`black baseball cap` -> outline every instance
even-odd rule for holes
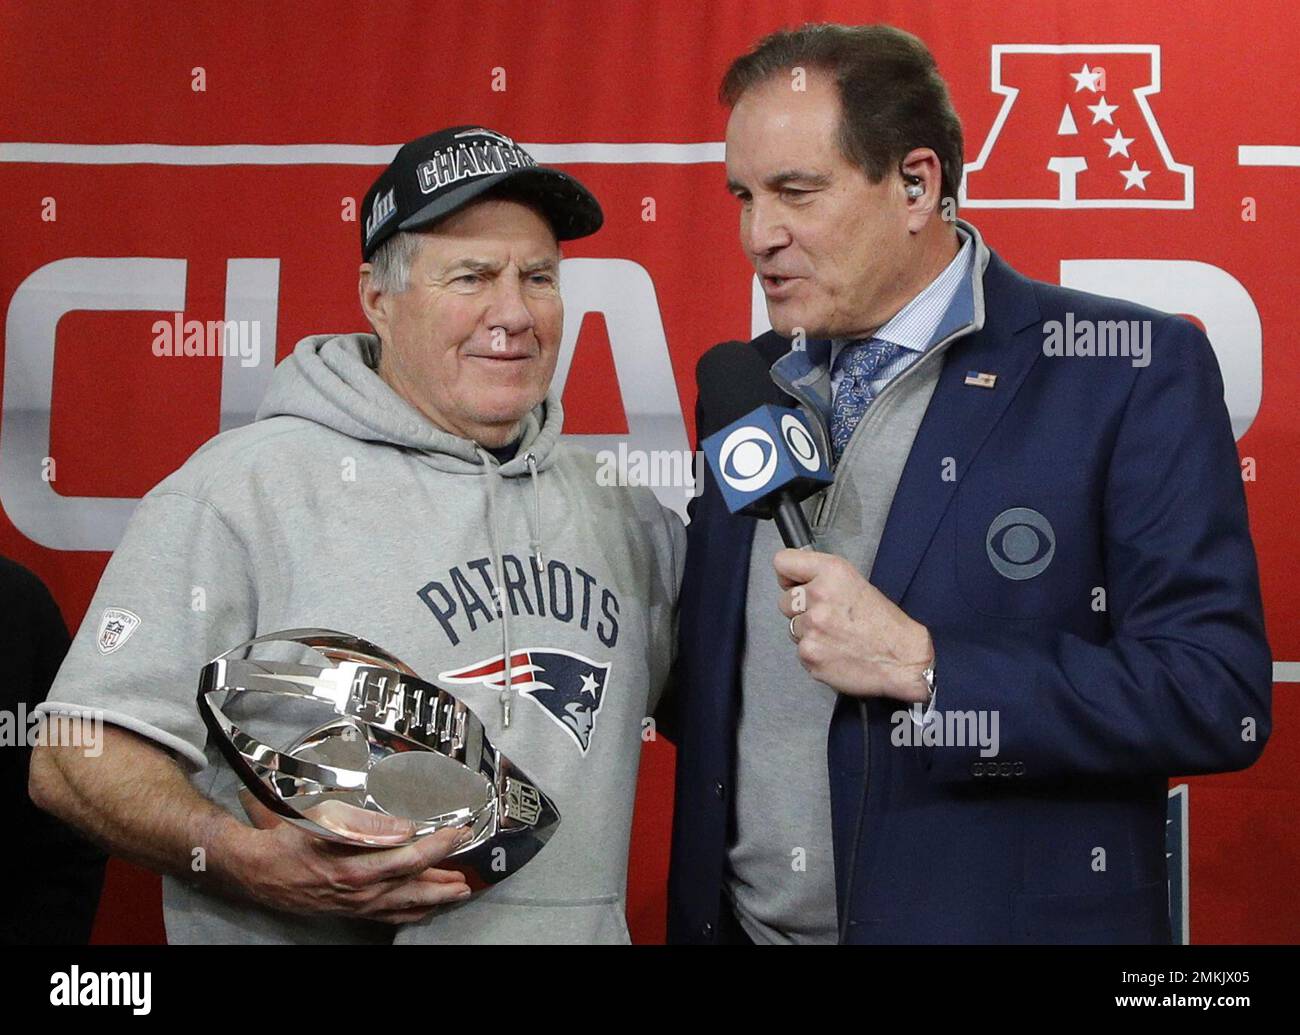
[[[594,196],[575,178],[558,170],[540,165],[508,136],[480,126],[466,125],[442,129],[401,146],[393,160],[367,192],[362,207],[361,239],[363,260],[368,261],[381,244],[400,230],[416,230],[448,215],[495,188],[508,184],[510,195],[535,204],[546,215],[558,240],[576,239],[595,233],[603,224],[603,213]]]

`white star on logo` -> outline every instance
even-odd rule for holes
[[[1102,75],[1101,70],[1090,70],[1086,62],[1081,71],[1076,73],[1070,73],[1070,76],[1076,80],[1076,93],[1086,88],[1091,92],[1096,93],[1098,88],[1098,81]]]
[[[1128,170],[1120,170],[1126,181],[1125,186],[1125,191],[1135,186],[1144,191],[1145,191],[1144,179],[1150,174],[1150,171],[1143,171],[1139,167],[1135,160]]]
[[[580,692],[589,694],[594,701],[596,698],[596,691],[598,684],[590,672],[583,677]]]
[[[1086,106],[1094,115],[1092,126],[1104,121],[1109,124],[1114,125],[1110,114],[1117,109],[1118,105],[1107,104],[1104,94],[1098,104]]]
[[[1109,138],[1103,138],[1110,148],[1108,157],[1112,157],[1117,154],[1121,154],[1125,157],[1130,157],[1128,151],[1128,146],[1133,142],[1133,138],[1124,138],[1117,129],[1113,137]]]

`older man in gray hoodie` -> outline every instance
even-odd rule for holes
[[[254,424],[215,436],[143,499],[110,563],[44,709],[51,714],[100,714],[108,725],[99,758],[56,746],[36,750],[30,779],[34,800],[126,858],[164,874],[164,915],[172,942],[627,942],[624,903],[628,843],[643,724],[667,678],[682,551],[681,522],[646,490],[598,485],[596,457],[561,442],[561,401],[550,389],[562,332],[558,241],[595,233],[603,219],[596,200],[571,176],[541,167],[508,137],[480,127],[461,125],[404,145],[364,199],[359,296],[375,334],[308,337],[280,364]],[[395,818],[386,829],[396,848],[354,849],[320,841],[250,801],[240,819],[239,780],[207,738],[195,704],[197,673],[210,658],[256,635],[303,626],[341,629],[379,644],[463,699],[481,719],[492,742],[550,793],[565,818],[544,851],[517,875],[473,896],[460,873],[437,864],[457,846],[458,831],[444,831],[406,845],[413,828]],[[260,718],[285,742],[303,726],[276,706]],[[573,693],[555,693],[543,671],[550,664],[574,677]],[[495,674],[505,664],[536,678]]]

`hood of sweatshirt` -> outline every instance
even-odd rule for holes
[[[416,451],[431,466],[447,472],[482,475],[496,460],[477,443],[442,430],[393,391],[374,369],[380,345],[375,337],[368,334],[320,335],[305,337],[277,367],[257,413],[257,421],[283,415],[302,417],[362,441],[380,442]],[[513,459],[498,467],[501,477],[516,477],[530,474],[526,457],[531,453],[538,471],[547,469],[562,431],[563,411],[558,398],[553,392],[523,419],[518,451]]]
[[[255,418],[259,421],[286,415],[306,419],[358,440],[388,444],[410,451],[419,461],[443,472],[466,476],[466,491],[485,491],[487,498],[489,544],[493,561],[496,588],[504,586],[502,550],[497,519],[497,487],[502,478],[531,477],[533,505],[529,523],[531,559],[539,572],[545,570],[539,477],[551,466],[562,429],[563,410],[554,391],[523,419],[516,454],[503,465],[482,445],[442,430],[402,398],[375,372],[380,343],[374,335],[360,334],[307,336],[277,368]],[[512,675],[510,608],[504,606],[498,590],[493,601],[500,624],[505,669],[500,699],[503,725],[509,728],[511,711],[518,694]]]

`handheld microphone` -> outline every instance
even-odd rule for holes
[[[798,410],[768,404],[762,406],[703,440],[700,444],[730,512],[775,520],[785,546],[798,549],[811,548],[814,538],[799,503],[834,480],[805,417]]]

